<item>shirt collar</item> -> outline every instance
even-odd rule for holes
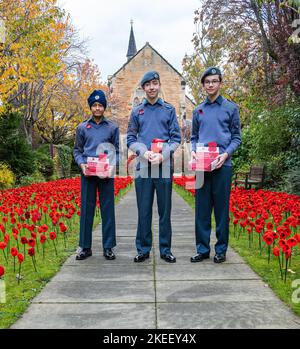
[[[216,103],[220,105],[221,105],[223,101],[223,98],[220,94],[217,99],[212,103],[208,97],[206,97],[205,104],[212,104]]]
[[[88,120],[88,122],[91,122],[97,125],[99,125],[103,123],[103,122],[108,123],[108,122],[107,118],[103,116],[103,118],[100,124],[97,124],[95,121],[93,116],[91,116]]]
[[[163,105],[164,103],[164,102],[162,98],[158,98],[158,99],[154,105],[156,104]],[[151,104],[146,98],[145,99],[144,97],[143,104],[144,106],[148,104],[152,105]]]

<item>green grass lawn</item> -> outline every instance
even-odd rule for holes
[[[233,235],[233,226],[231,223],[230,228],[230,245],[234,250],[240,254],[249,265],[275,293],[279,298],[283,301],[300,317],[300,251],[298,248],[294,252],[292,258],[292,264],[288,267],[287,282],[282,281],[278,261],[272,254],[270,264],[268,264],[268,251],[266,247],[263,248],[262,256],[260,253],[257,233],[253,233],[253,239],[252,246],[249,250],[249,241],[248,234],[240,234],[239,240]],[[174,184],[174,190],[188,203],[190,207],[195,208],[195,199],[191,194],[181,187]],[[299,280],[298,285],[294,289],[292,286],[293,280]],[[212,222],[213,230],[215,227],[215,223],[213,217]],[[294,299],[298,300],[298,304],[292,301],[294,293]]]
[[[57,251],[59,256],[56,256],[54,247],[52,241],[47,241],[45,251],[45,260],[43,260],[41,245],[39,245],[40,253],[36,253],[37,272],[35,272],[30,256],[26,255],[26,259],[22,266],[21,274],[23,278],[19,284],[16,276],[18,273],[18,263],[16,260],[16,272],[14,272],[13,261],[13,256],[9,257],[8,266],[5,262],[3,255],[0,255],[0,264],[4,266],[6,271],[5,275],[6,295],[6,303],[0,305],[0,329],[8,328],[19,319],[30,304],[31,300],[38,295],[38,294],[59,270],[68,257],[74,253],[78,245],[79,235],[79,217],[77,216],[73,219],[72,226],[72,232],[68,233],[67,244],[67,248],[64,247],[63,236],[58,236]],[[115,202],[118,203],[123,196],[133,187],[130,185],[126,188],[121,190],[118,196],[116,197]],[[98,209],[94,221],[94,229],[100,222],[100,217]],[[19,251],[23,253],[22,246]]]

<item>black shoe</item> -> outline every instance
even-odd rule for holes
[[[226,255],[224,254],[216,254],[214,258],[214,262],[217,263],[222,263],[226,261]]]
[[[140,253],[136,256],[135,255],[134,261],[135,263],[139,263],[143,262],[147,259],[149,258],[150,254],[148,253],[144,254]]]
[[[167,254],[161,255],[161,259],[162,259],[169,263],[176,263],[176,258],[171,254],[173,253],[171,253]]]
[[[92,256],[92,250],[89,248],[83,248],[85,249],[79,248],[77,251],[76,260],[84,260],[89,257]]]
[[[103,253],[104,257],[108,260],[112,260],[116,259],[116,257],[113,251],[111,250],[113,249],[104,249]]]
[[[191,257],[190,261],[193,263],[201,262],[206,259],[209,259],[210,256],[209,253],[204,254],[200,253],[198,254],[194,255],[196,256]]]

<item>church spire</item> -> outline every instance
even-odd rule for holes
[[[131,20],[131,29],[129,43],[127,54],[127,60],[130,60],[137,52],[135,39],[133,29],[133,20]]]

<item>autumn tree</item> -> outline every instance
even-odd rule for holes
[[[225,76],[229,76],[229,88],[235,98],[241,97],[241,89],[243,94],[261,95],[261,93],[274,96],[273,101],[278,104],[290,97],[290,90],[296,97],[300,95],[299,77],[300,67],[300,45],[295,38],[294,29],[292,25],[299,16],[297,9],[297,1],[288,1],[224,0],[204,0],[200,9],[195,11],[195,20],[196,30],[193,38],[195,53],[191,56],[186,56],[182,62],[187,80],[192,82],[192,86],[196,87],[204,68],[210,65],[218,65],[224,68]],[[226,74],[228,69],[233,74]],[[197,91],[193,91],[194,97]]]
[[[222,94],[238,103],[240,107],[242,122],[242,145],[233,159],[234,169],[247,170],[250,164],[264,163],[267,168],[266,183],[270,188],[286,190],[291,187],[295,172],[299,174],[300,148],[300,113],[300,40],[299,33],[300,21],[299,17],[300,1],[260,0],[202,0],[200,8],[195,13],[194,53],[183,60],[184,75],[192,89],[193,96],[198,103],[205,97],[201,94],[201,84],[200,79],[204,69],[211,65],[216,65],[221,67],[224,73],[225,87]]]
[[[76,63],[73,58],[75,54],[79,56],[83,54],[83,44],[78,42],[76,33],[70,22],[70,18],[65,13],[57,4],[57,0],[18,0],[14,1],[2,0],[0,4],[0,15],[5,25],[5,42],[1,45],[0,56],[1,60],[0,67],[0,97],[3,102],[11,105],[23,114],[23,127],[27,140],[31,145],[34,128],[39,120],[45,117],[52,97],[69,72],[73,70]]]
[[[77,125],[90,116],[90,110],[87,101],[87,99],[91,92],[96,89],[101,89],[105,90],[106,88],[101,81],[100,73],[98,67],[90,60],[88,59],[83,62],[78,64],[73,70],[73,73],[66,76],[64,80],[54,88],[53,95],[43,116],[37,121],[37,127],[42,138],[46,142],[50,144],[59,144],[64,143],[74,137],[75,132]]]

